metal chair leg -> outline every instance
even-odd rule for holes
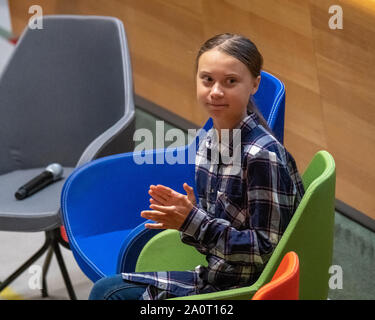
[[[41,291],[42,297],[46,297],[48,296],[48,292],[46,279],[47,273],[49,268],[53,253],[53,248],[51,245],[46,256],[43,266],[42,277],[42,287]]]
[[[21,274],[28,268],[48,250],[46,258],[43,265],[42,277],[42,297],[48,296],[47,287],[46,277],[52,257],[53,253],[55,253],[68,293],[71,300],[75,300],[77,299],[72,285],[60,250],[59,243],[59,234],[58,236],[59,229],[55,229],[45,232],[46,236],[45,242],[42,247],[11,275],[7,279],[0,283],[0,292],[3,290]]]
[[[74,290],[72,285],[62,256],[59,245],[57,241],[54,241],[53,244],[55,254],[65,283],[69,296],[71,300],[77,300]]]
[[[5,280],[0,284],[0,292],[3,290],[21,274],[30,266],[41,256],[42,256],[44,252],[48,249],[52,242],[52,240],[47,234],[46,239],[44,245],[28,260],[22,265],[12,274]]]

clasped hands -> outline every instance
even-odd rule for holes
[[[154,210],[145,210],[141,212],[141,217],[155,221],[157,223],[149,223],[145,224],[145,227],[151,229],[174,229],[179,230],[188,215],[196,203],[196,201],[193,188],[184,182],[183,187],[186,192],[186,196],[168,187],[161,185],[151,185],[148,192],[151,197],[150,202],[151,203],[150,208]]]

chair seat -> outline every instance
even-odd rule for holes
[[[59,214],[60,202],[60,196],[63,185],[66,179],[75,168],[64,167],[63,179],[51,184],[38,192],[22,200],[17,200],[14,195],[17,190],[23,185],[41,173],[46,168],[36,168],[24,170],[17,170],[6,174],[0,175],[0,222],[1,230],[6,231],[32,232],[37,231],[44,231],[53,229],[61,225],[61,219]]]
[[[77,236],[75,241],[79,248],[84,254],[85,258],[89,260],[90,264],[94,265],[96,270],[97,270],[104,275],[112,275],[116,274],[116,263],[113,261],[117,261],[121,246],[124,240],[127,236],[133,229],[124,229],[126,230],[115,231],[102,234],[94,235],[86,237]],[[85,269],[85,266],[81,265],[81,268]]]

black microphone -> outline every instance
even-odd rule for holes
[[[19,201],[35,193],[50,184],[60,179],[63,173],[63,169],[61,165],[57,163],[53,163],[48,166],[43,172],[34,178],[18,189],[16,193],[15,192],[15,196]]]

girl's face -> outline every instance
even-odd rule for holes
[[[202,54],[199,59],[196,79],[197,83],[197,98],[198,102],[208,113],[213,120],[215,128],[219,130],[224,128],[231,129],[235,127],[247,114],[247,106],[250,96],[256,93],[260,82],[260,76],[254,78],[251,73],[245,65],[237,59],[215,49],[212,49]]]

